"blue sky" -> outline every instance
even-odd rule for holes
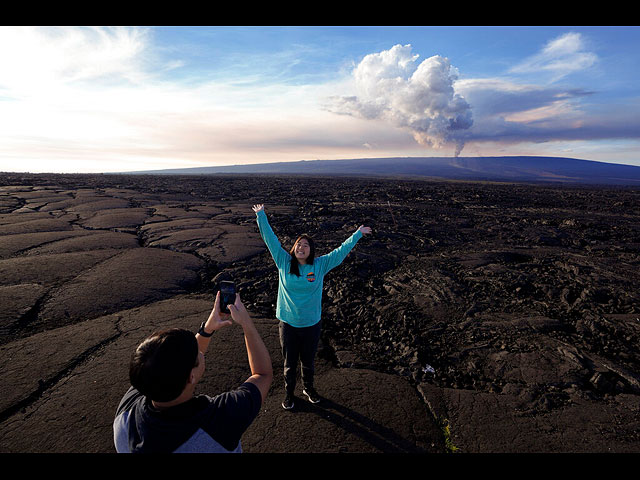
[[[63,172],[108,172],[320,159],[409,156],[484,156],[527,155],[560,156],[640,166],[640,27],[485,27],[366,27],[230,27],[0,27],[0,171]]]

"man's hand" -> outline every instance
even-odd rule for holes
[[[371,233],[371,231],[372,231],[370,227],[367,227],[363,225],[362,224],[359,228],[359,229],[362,233],[364,235]]]
[[[238,292],[234,304],[229,304],[228,307],[231,313],[232,319],[241,326],[245,327],[244,326],[251,322],[250,316],[242,302]]]
[[[254,212],[257,213],[262,210],[264,210],[264,205],[262,204],[257,204],[252,207]]]
[[[214,306],[207,321],[205,325],[205,330],[208,332],[215,331],[225,326],[233,324],[229,318],[229,314],[222,313],[220,310],[220,291],[218,291],[216,295]]]

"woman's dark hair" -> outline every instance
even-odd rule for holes
[[[315,256],[315,245],[312,238],[306,234],[302,234],[297,238],[289,252],[291,256],[290,273],[300,276],[299,269],[299,263],[295,255],[295,249],[297,245],[300,240],[305,239],[308,241],[310,248],[310,253],[306,261],[309,264],[313,264]]]
[[[138,346],[131,359],[129,370],[130,381],[133,387],[152,400],[163,402],[174,400],[181,394],[188,380],[192,369],[198,365],[198,355],[199,349],[194,333],[184,329],[173,328],[153,333]]]

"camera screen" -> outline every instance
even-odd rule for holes
[[[230,282],[224,282],[220,284],[221,302],[221,307],[224,312],[228,312],[227,305],[235,302],[235,285]]]

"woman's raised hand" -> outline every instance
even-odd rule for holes
[[[362,224],[359,228],[359,229],[362,233],[364,235],[371,233],[371,231],[372,231],[370,227],[366,227],[363,225]]]
[[[264,209],[264,205],[262,204],[257,204],[252,207],[254,212],[256,212],[256,213]]]

